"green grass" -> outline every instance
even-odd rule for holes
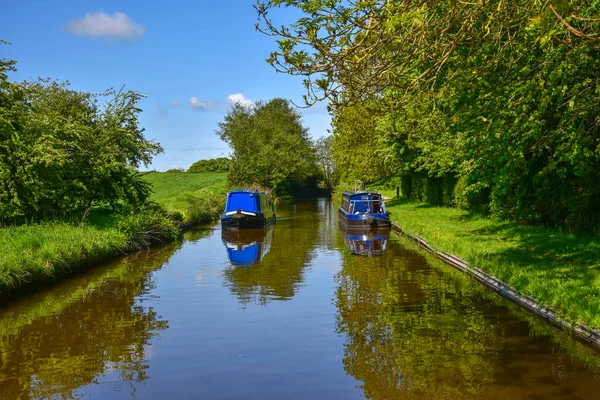
[[[151,199],[155,201],[170,212],[180,214],[184,222],[198,223],[211,221],[218,218],[223,210],[227,190],[226,173],[184,173],[154,172],[143,175],[145,179],[155,188]]]
[[[504,281],[523,294],[534,298],[540,303],[557,311],[561,317],[573,322],[587,325],[596,329],[600,328],[600,237],[581,235],[558,231],[543,227],[521,226],[515,223],[475,215],[457,209],[432,206],[396,198],[386,203],[394,222],[410,233],[421,236],[434,248],[454,254]],[[393,197],[395,193],[383,190],[384,197]]]
[[[129,216],[107,215],[96,212],[86,224],[80,225],[64,222],[51,222],[13,227],[0,228],[0,297],[29,285],[39,284],[72,274],[77,270],[118,255],[149,247],[154,243],[171,241],[180,235],[180,229],[177,223],[166,216],[163,211],[150,209]]]

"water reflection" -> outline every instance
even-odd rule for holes
[[[222,239],[227,251],[228,258],[233,265],[240,266],[244,266],[253,265],[260,261],[270,249],[274,228],[272,225],[271,227],[259,229],[222,229]]]
[[[304,283],[304,270],[310,263],[315,254],[313,250],[319,242],[319,227],[325,214],[318,212],[325,202],[308,201],[282,205],[278,207],[278,220],[276,226],[266,233],[265,237],[271,234],[269,251],[257,262],[247,269],[236,265],[230,266],[224,270],[225,283],[237,297],[239,302],[243,304],[255,303],[265,305],[274,300],[290,300]],[[223,235],[229,235],[223,231]]]
[[[589,398],[600,386],[599,376],[572,359],[570,355],[558,351],[547,336],[531,339],[531,327],[525,322],[516,318],[504,300],[486,291],[468,279],[432,267],[421,257],[399,246],[397,241],[390,241],[385,256],[365,259],[345,255],[343,269],[339,274],[336,301],[338,312],[337,333],[347,335],[343,365],[348,374],[363,382],[364,396],[370,399],[420,398],[435,399],[548,398]]]
[[[349,249],[352,254],[357,255],[361,255],[370,257],[382,255],[386,248],[391,228],[367,229],[354,228],[350,229],[345,226],[344,224],[340,223],[339,226],[343,236],[345,246]]]
[[[83,385],[94,383],[97,377],[110,372],[134,392],[136,384],[149,378],[147,373],[148,345],[150,340],[168,328],[168,321],[161,318],[152,307],[145,307],[140,299],[154,288],[151,272],[159,267],[173,255],[179,246],[172,245],[153,251],[139,254],[63,283],[50,291],[32,296],[11,305],[9,311],[0,314],[0,398],[72,398],[75,390]]]

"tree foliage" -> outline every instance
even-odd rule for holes
[[[136,169],[141,165],[148,165],[152,156],[163,150],[157,143],[147,140],[138,124],[138,102],[144,96],[134,91],[109,89],[102,96],[70,89],[68,82],[41,80],[34,82],[13,83],[8,81],[7,72],[14,68],[12,62],[3,61],[0,65],[0,220],[18,222],[59,217],[83,212],[94,205],[139,205],[145,202],[150,192],[149,186],[141,179]]]
[[[337,166],[333,152],[333,136],[328,136],[318,139],[315,143],[315,148],[318,165],[322,171],[324,187],[331,193],[339,181],[339,176],[340,170]]]
[[[379,112],[376,102],[372,101],[341,108],[335,113],[332,121],[333,135],[332,150],[342,179],[349,181],[359,181],[367,183],[373,182],[384,173],[381,162],[376,152],[378,140],[376,133],[376,116]]]
[[[259,29],[278,38],[279,47],[268,60],[278,70],[305,77],[307,105],[326,97],[332,105],[336,142],[349,144],[335,147],[337,160],[346,160],[350,175],[365,175],[351,153],[357,150],[357,159],[367,164],[377,156],[384,168],[367,168],[379,178],[391,175],[402,175],[405,192],[421,200],[430,198],[423,194],[430,191],[434,202],[452,203],[462,207],[482,210],[525,223],[542,223],[582,230],[595,230],[600,220],[600,71],[600,0],[579,2],[567,0],[532,2],[524,0],[479,2],[383,0],[356,1],[294,0],[273,0],[258,2]],[[305,15],[294,23],[280,27],[270,19],[269,10],[282,6],[295,7]],[[376,144],[368,153],[355,138],[364,135],[366,125],[376,132]],[[373,111],[358,113],[366,104],[376,104]],[[354,121],[348,121],[348,115],[355,115]]]
[[[238,103],[232,106],[217,130],[219,137],[229,145],[233,151],[228,178],[231,185],[238,186],[255,184],[272,189],[276,195],[289,195],[293,187],[315,179],[318,175],[314,149],[308,135],[308,130],[302,125],[301,116],[290,104],[287,100],[276,98],[267,102],[258,102],[251,108]]]
[[[187,172],[192,173],[203,173],[224,172],[228,172],[230,168],[231,162],[230,158],[222,157],[218,158],[205,160],[200,160],[191,165]]]

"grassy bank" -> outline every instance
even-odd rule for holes
[[[226,173],[213,173],[199,174],[195,173],[153,172],[144,175],[144,179],[152,185],[154,189],[152,200],[156,202],[177,218],[184,222],[196,223],[207,222],[219,218],[224,206],[227,190]]]
[[[25,287],[43,283],[73,274],[78,270],[123,254],[150,247],[154,243],[170,242],[181,236],[180,222],[200,223],[218,218],[222,211],[226,190],[226,174],[149,173],[143,177],[154,186],[153,199],[159,206],[152,205],[141,211],[127,215],[120,215],[97,210],[92,212],[87,222],[83,224],[59,221],[0,228],[0,298]]]
[[[11,227],[0,228],[0,296],[4,296],[26,286],[44,283],[71,274],[80,269],[99,262],[107,260],[115,256],[150,247],[154,243],[172,241],[181,235],[179,224],[159,209],[149,209],[139,213],[125,216],[111,215],[95,212],[87,223],[77,225],[65,222],[52,222]]]
[[[600,237],[580,235],[557,231],[543,227],[521,226],[515,223],[478,216],[461,210],[427,205],[396,198],[386,203],[394,221],[409,233],[421,236],[434,248],[454,254],[504,281],[525,295],[535,298],[539,303],[554,308],[564,319],[600,329]],[[384,195],[391,197],[396,193],[383,191]]]

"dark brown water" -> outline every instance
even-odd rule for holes
[[[431,265],[397,236],[381,234],[363,238],[344,235],[339,231],[334,207],[326,201],[313,201],[279,206],[280,221],[271,229],[246,233],[222,232],[217,225],[191,232],[184,242],[123,259],[40,293],[0,307],[0,399],[52,398],[141,399],[413,399],[600,399],[600,360],[595,353],[443,266]]]

